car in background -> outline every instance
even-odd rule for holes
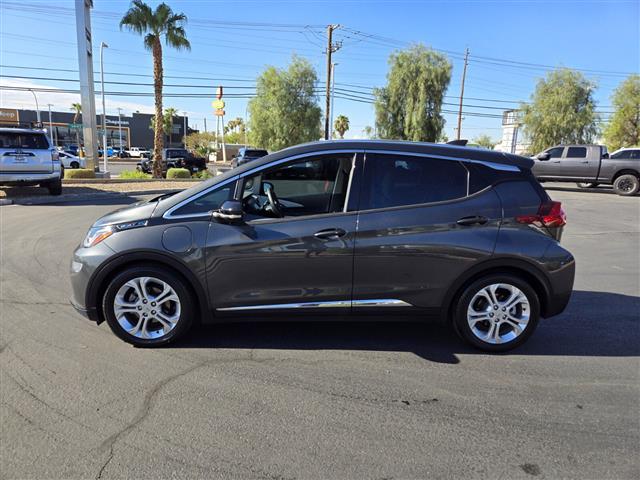
[[[116,336],[137,346],[160,346],[178,339],[200,320],[214,322],[284,318],[410,320],[441,319],[474,347],[493,352],[504,351],[525,343],[541,319],[563,312],[573,291],[575,259],[559,242],[566,219],[560,203],[552,200],[531,174],[532,159],[499,152],[455,146],[407,142],[338,140],[311,143],[288,148],[243,165],[177,193],[157,197],[114,212],[95,221],[74,254],[71,265],[72,305],[97,324],[106,321]]]
[[[113,151],[113,155],[114,155],[120,158],[130,158],[130,154],[129,153],[125,147],[114,147]]]
[[[628,147],[619,149],[612,153],[611,153],[609,158],[613,160],[633,160],[640,161],[640,147]]]
[[[62,191],[62,179],[64,175],[64,168],[60,160],[58,151],[50,143],[49,138],[44,131],[36,129],[12,128],[0,128],[0,186],[33,186],[37,185],[47,188],[51,195],[60,195]]]
[[[86,164],[85,158],[80,157],[64,151],[58,151],[59,158],[64,168],[72,169],[85,168]]]
[[[245,148],[247,147],[239,149],[238,155],[234,157],[231,161],[231,167],[234,168],[262,157],[268,155],[268,151],[263,149]]]
[[[78,156],[79,154],[79,149],[78,145],[72,144],[70,145],[65,145],[62,150],[73,155]]]
[[[149,158],[151,154],[151,152],[147,149],[142,148],[138,147],[131,147],[125,150],[131,158]]]
[[[594,188],[601,184],[611,184],[617,194],[625,196],[636,195],[640,190],[640,162],[635,155],[633,148],[630,153],[618,151],[615,158],[608,154],[606,146],[600,145],[558,145],[544,151],[533,157],[535,163],[532,169],[533,174],[539,181],[575,182],[582,188]]]
[[[170,168],[185,168],[192,174],[197,173],[207,168],[206,163],[206,159],[201,157],[196,157],[187,150],[183,148],[165,148],[162,152],[162,169],[163,175],[166,175],[166,171]],[[137,164],[137,169],[142,172],[151,174],[153,169],[153,159],[144,159]]]

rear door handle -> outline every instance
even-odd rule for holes
[[[321,239],[335,239],[344,236],[346,233],[346,231],[340,228],[332,228],[328,229],[321,230],[315,233],[314,237]]]
[[[488,218],[487,218],[483,216],[467,216],[469,217],[465,217],[458,219],[456,223],[459,225],[465,226],[469,226],[477,224],[482,225],[486,224],[488,222]]]

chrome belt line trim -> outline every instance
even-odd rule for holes
[[[337,308],[362,307],[409,307],[413,305],[401,300],[395,299],[372,299],[368,300],[340,301],[306,302],[282,304],[255,305],[217,308],[216,311],[242,311],[255,310],[278,309],[294,309],[317,308]]]

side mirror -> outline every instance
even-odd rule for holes
[[[212,217],[222,221],[226,223],[236,223],[242,220],[243,217],[242,204],[239,200],[226,200],[218,210],[212,212]]]
[[[603,159],[607,159],[610,158],[609,153],[604,153],[602,156]]]
[[[547,152],[542,152],[536,156],[537,159],[541,161],[546,161],[550,159],[550,154]]]

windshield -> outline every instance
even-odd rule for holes
[[[11,148],[34,149],[48,149],[49,145],[44,134],[36,133],[12,132],[0,132],[0,148]]]

